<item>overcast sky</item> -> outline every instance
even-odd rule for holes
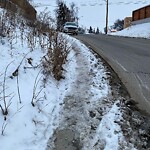
[[[101,31],[105,27],[106,5],[104,4],[106,4],[105,0],[67,0],[63,0],[68,4],[74,2],[77,6],[79,9],[79,14],[78,12],[79,18],[79,24],[84,26],[88,28],[91,26],[94,28],[99,27]],[[150,4],[150,0],[109,0],[109,26],[113,24],[117,19],[124,19],[125,17],[132,16],[132,11],[142,7]]]
[[[100,27],[99,28],[102,32],[104,28],[106,23],[105,24],[106,12],[106,4],[105,0],[63,0],[67,5],[68,7],[73,1],[79,9],[78,15],[79,17],[79,25],[88,28],[91,26],[94,28]],[[145,6],[150,5],[150,0],[108,0],[109,2],[109,26],[113,25],[114,22],[118,19],[124,19],[125,17],[132,16],[132,11]],[[34,2],[39,3],[38,7],[36,8],[37,10],[44,9],[46,6],[51,13],[53,17],[54,15],[54,8],[55,10],[57,6],[56,4],[56,0],[43,0],[41,4],[41,0],[34,0]]]

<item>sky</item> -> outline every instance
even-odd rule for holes
[[[99,27],[101,31],[105,27],[106,9],[106,4],[105,0],[77,0],[73,2],[78,6],[79,10],[79,24],[87,27],[88,29],[90,25],[91,26],[94,28],[95,28]],[[108,25],[110,26],[118,19],[124,19],[125,17],[132,16],[132,11],[147,5],[150,4],[150,0],[129,0],[123,1],[125,0],[109,0],[109,20]],[[66,0],[67,5],[68,4],[74,1],[70,0]],[[122,2],[124,3],[121,3]]]
[[[106,23],[106,4],[105,0],[74,0],[76,1],[70,0],[64,0],[68,7],[73,2],[75,3],[79,10],[78,14],[79,20],[79,25],[84,27],[88,28],[91,26],[94,28],[100,27],[99,28],[102,32],[104,28]],[[110,26],[118,19],[123,19],[126,17],[132,16],[132,11],[150,4],[150,0],[125,0],[127,1],[121,0],[109,0],[109,13],[108,26]],[[48,7],[52,14],[54,15],[54,11],[56,8],[56,0],[45,0],[41,3],[44,5],[44,3],[49,5]],[[34,0],[34,2],[40,2],[40,0]],[[42,5],[39,6],[42,7]],[[45,6],[46,8],[46,5]]]

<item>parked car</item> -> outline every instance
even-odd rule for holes
[[[78,24],[75,22],[67,22],[64,24],[63,31],[64,33],[76,35],[78,34]]]

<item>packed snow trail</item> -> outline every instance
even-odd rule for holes
[[[66,95],[64,99],[63,108],[60,118],[62,118],[59,126],[54,133],[53,137],[50,138],[48,143],[47,150],[53,150],[51,149],[60,150],[77,150],[82,149],[86,150],[91,149],[90,146],[94,146],[99,139],[96,135],[97,129],[103,116],[108,113],[114,103],[113,99],[110,92],[110,88],[108,80],[106,76],[106,71],[101,61],[95,58],[95,56],[90,54],[91,52],[85,51],[87,52],[82,52],[77,48],[76,49],[76,60],[77,66],[76,68],[77,76],[76,80],[72,86],[72,89]],[[90,56],[90,62],[87,57],[88,52]],[[118,111],[117,116],[120,117],[120,115]],[[90,140],[96,138],[93,142]],[[121,130],[118,126],[117,130]],[[118,125],[115,124],[116,129]],[[116,150],[118,145],[116,143]],[[77,47],[79,46],[77,45],[74,46]],[[115,111],[114,114],[115,116]]]
[[[147,124],[150,120],[150,118],[143,115],[137,108],[135,104],[131,99],[126,89],[118,77],[111,68],[106,65],[97,55],[98,54],[93,54],[90,50],[81,43],[75,40],[73,46],[76,54],[74,59],[76,59],[75,72],[74,70],[75,76],[74,74],[75,79],[68,91],[66,93],[63,101],[62,108],[59,115],[61,119],[57,128],[49,139],[46,150],[120,150],[124,149],[135,150],[140,150],[141,148],[148,149],[149,147],[149,124]]]

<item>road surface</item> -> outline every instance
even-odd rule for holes
[[[88,46],[89,46],[101,56],[114,70],[118,75],[126,87],[132,99],[136,101],[138,103],[138,107],[143,110],[149,113],[150,115],[150,40],[146,39],[129,38],[123,37],[118,37],[106,35],[98,34],[100,35],[94,35],[88,34],[90,35],[77,35],[79,36],[75,37],[83,42]]]

